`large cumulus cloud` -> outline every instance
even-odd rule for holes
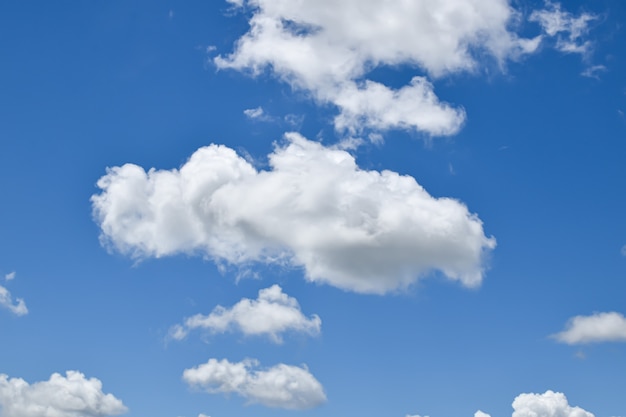
[[[484,235],[482,222],[460,202],[453,199],[432,197],[411,177],[388,171],[370,171],[359,169],[350,153],[310,141],[295,133],[286,134],[287,144],[279,147],[269,156],[270,170],[258,171],[229,147],[213,145],[198,149],[179,170],[147,170],[132,164],[111,168],[97,183],[102,192],[92,197],[95,218],[101,229],[103,242],[121,252],[138,258],[164,256],[183,252],[204,254],[214,259],[232,264],[240,264],[252,261],[275,262],[303,268],[307,279],[359,292],[382,293],[407,286],[434,269],[470,288],[479,285],[483,279],[485,254],[495,247],[495,239]]]

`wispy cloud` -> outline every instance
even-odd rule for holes
[[[593,44],[585,37],[588,34],[590,22],[596,20],[598,16],[588,13],[582,13],[576,16],[569,12],[562,10],[560,3],[555,3],[547,1],[545,9],[537,10],[532,13],[529,20],[540,24],[545,34],[556,39],[555,48],[560,51],[566,53],[576,53],[584,55],[588,54]]]
[[[600,78],[599,74],[608,70],[607,69],[604,65],[594,65],[585,69],[581,74],[583,76],[591,78],[600,79]]]

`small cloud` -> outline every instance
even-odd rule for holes
[[[382,134],[378,133],[371,133],[368,135],[368,139],[375,145],[380,146],[384,144],[384,138]]]
[[[448,168],[450,175],[456,175],[456,172],[452,164],[450,162],[448,165]]]
[[[626,245],[622,246],[622,247],[620,251],[621,255],[626,257]],[[620,113],[623,117],[623,112],[621,112]]]
[[[478,410],[474,415],[474,417],[490,417],[490,415],[481,411],[482,410]]]
[[[16,275],[16,272],[14,271],[11,272],[5,275],[5,279],[6,281],[10,281],[14,279]]]
[[[586,359],[586,354],[581,350],[580,350],[576,352],[574,356],[578,359],[582,360]]]
[[[229,3],[234,7],[241,8],[239,7],[243,7],[244,0],[225,0]]]
[[[248,117],[252,119],[262,118],[265,114],[264,110],[259,105],[259,107],[252,109],[247,109],[242,112]]]
[[[604,72],[608,69],[603,65],[595,65],[585,69],[581,74],[583,76],[591,78],[599,79],[599,73]]]
[[[298,301],[284,293],[279,285],[274,285],[268,288],[260,290],[257,300],[245,298],[241,300],[232,307],[228,308],[218,306],[208,315],[198,314],[186,319],[183,325],[174,325],[169,332],[169,337],[176,340],[183,340],[192,329],[204,329],[214,333],[223,333],[236,329],[247,335],[267,335],[276,343],[282,343],[281,333],[292,331],[304,332],[313,335],[319,334],[321,326],[321,320],[316,314],[308,318],[302,314]]]
[[[284,119],[285,123],[299,130],[304,120],[304,115],[288,114],[284,117]]]
[[[17,316],[22,316],[28,314],[28,310],[25,303],[23,299],[17,298],[14,302],[10,292],[4,287],[0,285],[0,307],[7,309]]]
[[[296,410],[311,409],[327,401],[323,388],[319,381],[310,373],[306,366],[301,367],[288,365],[282,363],[267,369],[258,369],[260,363],[253,359],[248,359],[241,362],[232,363],[225,359],[219,360],[212,358],[207,362],[196,367],[184,370],[183,380],[191,386],[203,388],[209,393],[214,394],[221,393],[226,394],[235,393],[244,398],[250,403],[257,403],[270,407]]]
[[[335,145],[334,144],[334,148],[347,151],[351,150],[355,150],[362,146],[364,141],[360,138],[350,137],[346,137],[342,139],[341,138],[340,142]]]
[[[595,313],[589,316],[576,316],[570,319],[567,324],[565,330],[552,336],[557,341],[571,345],[591,343],[614,342],[626,342],[626,318],[621,314],[617,312],[606,312],[602,313]]]
[[[197,416],[200,417],[209,417],[211,416],[201,413]]]
[[[170,9],[168,13],[168,17],[170,20],[174,18],[174,11]]]

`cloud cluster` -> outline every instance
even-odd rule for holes
[[[306,368],[282,364],[263,370],[254,370],[258,365],[257,360],[247,360],[233,364],[227,360],[211,359],[206,363],[184,371],[182,379],[190,385],[206,389],[210,393],[235,393],[246,399],[250,403],[258,403],[270,407],[289,409],[309,409],[320,405],[327,400],[322,386]]]
[[[534,11],[528,20],[539,23],[546,35],[556,38],[556,49],[562,52],[571,53],[587,54],[591,47],[591,42],[584,39],[589,30],[589,24],[598,17],[587,12],[575,17],[572,13],[562,10],[560,3],[553,3],[548,1],[545,9]]]
[[[121,414],[127,411],[121,400],[117,399],[111,394],[103,394],[101,381],[95,378],[86,379],[82,373],[74,371],[68,371],[65,377],[57,373],[52,374],[48,381],[37,382],[31,385],[19,378],[9,378],[4,374],[0,374],[0,405],[2,417],[101,417]]]
[[[17,316],[22,316],[27,314],[28,310],[24,300],[20,298],[18,298],[14,301],[11,294],[8,289],[1,285],[0,286],[0,307],[7,309]],[[8,281],[13,279],[15,275],[14,271],[13,273],[5,275],[5,279]]]
[[[590,343],[607,342],[626,341],[626,318],[621,313],[615,312],[606,312],[602,313],[596,313],[589,316],[576,316],[570,319],[567,324],[565,330],[552,336],[557,340],[570,345]]]
[[[406,65],[419,68],[434,77],[460,71],[473,71],[478,65],[478,58],[490,57],[498,63],[532,52],[537,48],[540,38],[522,39],[509,28],[519,17],[507,0],[431,0],[415,2],[399,0],[389,0],[383,3],[375,0],[350,0],[339,2],[328,0],[304,0],[296,2],[268,0],[228,0],[232,5],[252,11],[249,31],[239,39],[230,55],[216,57],[215,64],[220,68],[231,68],[257,74],[267,69],[296,89],[308,91],[318,102],[334,104],[340,110],[335,125],[337,129],[358,132],[364,127],[379,130],[403,128],[423,132],[430,135],[451,135],[458,131],[465,118],[464,111],[441,102],[434,93],[432,85],[422,77],[415,77],[407,86],[397,89],[366,78],[377,67]]]
[[[179,170],[146,170],[134,164],[111,168],[97,183],[102,193],[92,196],[94,216],[102,231],[102,242],[136,258],[164,256],[182,252],[202,252],[212,258],[234,264],[256,261],[279,263],[303,268],[307,279],[359,292],[382,293],[407,286],[431,271],[438,270],[448,277],[470,287],[478,286],[483,279],[485,254],[495,247],[495,239],[484,235],[481,221],[460,202],[449,198],[433,198],[413,178],[389,171],[368,171],[359,169],[353,157],[345,151],[326,147],[294,133],[286,134],[287,144],[277,148],[269,157],[270,171],[258,171],[230,148],[213,145],[199,149]]]
[[[180,340],[186,337],[189,331],[196,329],[204,329],[214,333],[222,333],[236,329],[247,335],[268,335],[274,341],[278,343],[282,342],[281,334],[290,331],[302,332],[314,335],[319,334],[321,326],[321,320],[316,314],[308,318],[302,314],[298,301],[282,292],[282,288],[276,284],[268,288],[260,290],[256,300],[244,298],[230,308],[218,306],[208,315],[197,314],[186,319],[183,325],[176,325],[170,331],[170,336],[175,339]]]

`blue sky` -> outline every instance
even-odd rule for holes
[[[493,0],[300,2],[260,1],[6,2],[0,17],[0,194],[0,417],[146,416],[159,417],[288,416],[410,416],[617,417],[626,415],[626,221],[626,77],[626,7],[620,0],[545,2]]]

